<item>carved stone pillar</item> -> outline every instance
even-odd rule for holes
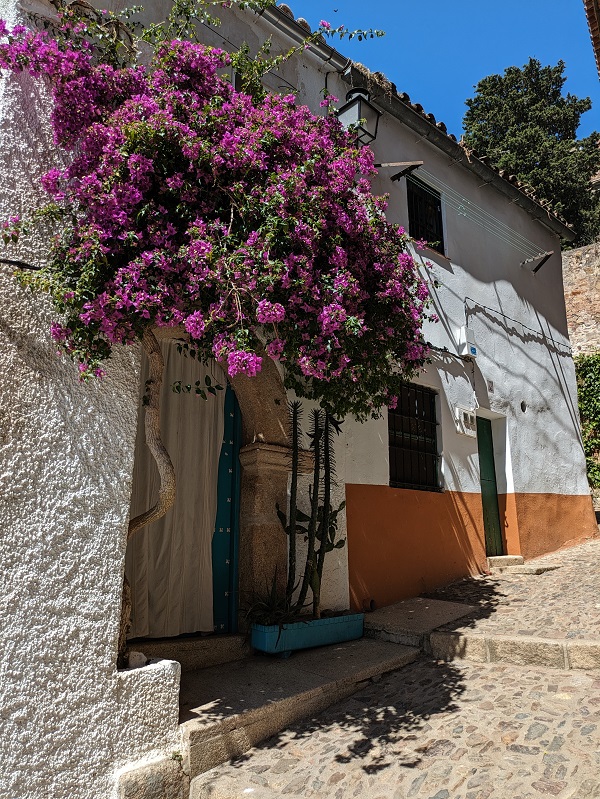
[[[240,461],[242,466],[240,518],[239,569],[241,607],[246,607],[254,589],[263,592],[270,587],[276,573],[278,589],[282,595],[285,591],[287,576],[287,539],[276,513],[276,503],[282,510],[286,510],[288,477],[290,466],[290,449],[279,445],[253,442],[240,450]]]

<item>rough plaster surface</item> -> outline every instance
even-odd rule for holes
[[[80,384],[74,364],[57,357],[49,335],[52,313],[48,303],[20,286],[7,267],[0,267],[0,578],[2,589],[0,612],[0,682],[2,722],[0,729],[0,796],[7,799],[109,799],[116,789],[114,769],[157,749],[169,751],[177,746],[178,665],[163,661],[133,672],[118,674],[115,667],[123,564],[137,411],[138,353],[134,348],[119,350],[111,361],[105,381]],[[22,77],[0,77],[0,219],[30,208],[39,196],[39,175],[55,162],[44,91]],[[37,262],[44,258],[45,240],[41,234],[21,256]],[[0,18],[18,19],[12,3],[0,2]]]
[[[0,373],[0,411],[3,424],[0,443],[0,569],[3,588],[0,621],[3,645],[0,682],[2,715],[0,795],[15,799],[43,796],[58,799],[111,796],[114,767],[160,747],[173,747],[176,743],[179,665],[165,661],[134,671],[118,674],[115,669],[121,585],[136,413],[137,352],[120,351],[110,365],[108,378],[101,384],[80,385],[72,364],[58,360],[47,333],[50,316],[45,304],[17,285],[4,269],[0,273]]]

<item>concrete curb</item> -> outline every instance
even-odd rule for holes
[[[466,632],[435,631],[430,634],[427,648],[434,657],[444,660],[464,659],[476,662],[502,662],[517,665],[529,665],[566,670],[591,670],[600,669],[600,641],[573,641],[537,638],[525,636],[489,636]]]

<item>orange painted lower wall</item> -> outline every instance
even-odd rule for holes
[[[572,546],[588,538],[599,535],[590,495],[572,495],[519,493],[517,494],[499,496],[500,513],[504,520],[507,549],[507,554],[521,554],[526,560],[555,551],[567,546]]]
[[[351,605],[355,609],[363,609],[363,603],[373,600],[377,608],[431,590],[467,575],[479,573],[486,568],[486,559],[481,496],[477,493],[446,492],[440,493],[390,488],[385,486],[346,484],[347,515],[347,538]],[[527,559],[577,543],[598,533],[590,497],[542,494],[512,494],[499,496],[500,515],[505,529],[506,554],[521,554]]]
[[[347,538],[351,603],[354,609],[362,609],[364,601],[374,600],[378,608],[448,583],[464,575],[478,573],[485,567],[485,550],[481,498],[479,494],[450,492],[441,493],[391,488],[386,486],[346,484]]]

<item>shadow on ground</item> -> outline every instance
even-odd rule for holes
[[[498,606],[504,602],[505,596],[500,580],[485,576],[463,578],[445,587],[421,594],[425,598],[466,604],[477,608],[472,613],[460,619],[454,624],[445,625],[442,629],[449,629],[453,626],[460,626],[461,628],[474,627],[479,620],[489,618],[495,613]],[[516,598],[512,602],[524,601]]]
[[[316,716],[270,738],[250,752],[230,761],[233,767],[251,767],[254,752],[276,748],[293,753],[294,743],[309,737],[314,740],[320,759],[331,753],[333,761],[342,766],[356,760],[364,761],[362,768],[366,774],[376,774],[393,765],[402,765],[407,768],[416,768],[422,759],[450,754],[456,745],[449,740],[426,742],[430,719],[438,713],[451,713],[458,710],[457,702],[466,689],[461,671],[452,664],[421,659],[401,670],[385,675],[375,683],[371,682],[351,697]],[[414,740],[423,738],[423,744],[415,749],[419,757],[415,757]]]

